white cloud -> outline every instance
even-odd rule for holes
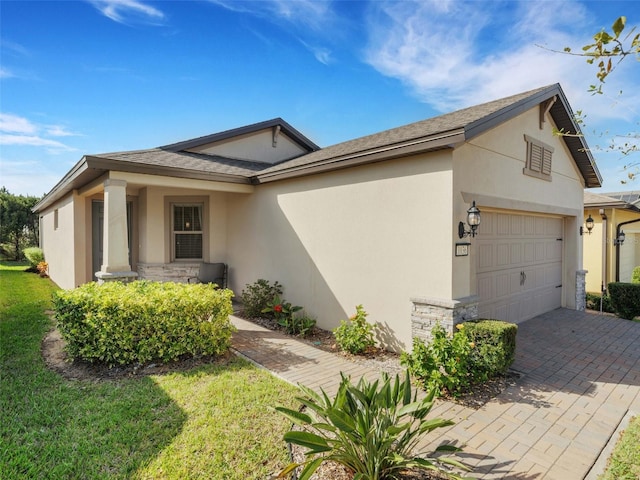
[[[79,134],[68,131],[65,127],[57,125],[40,126],[35,124],[28,119],[20,116],[8,113],[0,113],[0,145],[43,147],[50,153],[59,153],[65,151],[75,151],[76,149],[56,140],[51,139],[46,137],[74,136]]]
[[[16,76],[10,71],[10,70],[3,67],[0,67],[0,79],[5,78],[11,78]]]
[[[289,31],[293,27],[298,33],[298,41],[313,54],[317,61],[326,65],[333,62],[331,49],[317,45],[323,43],[332,38],[330,32],[334,32],[333,26],[344,21],[338,18],[334,11],[330,0],[268,0],[239,2],[235,0],[209,0],[210,3],[234,12],[252,15],[276,24],[284,24]],[[271,41],[254,30],[251,31],[265,43],[271,43]]]
[[[58,125],[47,125],[46,128],[46,133],[51,136],[57,137],[76,136],[81,135],[76,133],[69,131],[66,127]]]
[[[47,147],[47,150],[51,153],[55,153],[59,151],[73,151],[75,149],[64,144],[58,141],[32,135],[22,135],[0,134],[0,144],[5,145],[30,146],[41,147]]]
[[[332,22],[337,19],[332,9],[332,5],[330,0],[270,0],[248,1],[240,2],[236,0],[209,0],[209,2],[231,11],[250,14],[273,21],[280,19],[286,20],[288,23],[306,28],[310,28],[316,31],[323,31],[327,24]]]
[[[161,24],[165,17],[163,12],[139,0],[89,0],[92,5],[104,15],[114,21],[123,24],[136,23]]]
[[[31,134],[36,132],[37,127],[33,124],[26,118],[11,114],[5,113],[0,113],[0,131],[4,132],[8,132],[24,134]]]

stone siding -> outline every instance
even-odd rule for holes
[[[585,311],[586,307],[586,274],[589,272],[586,270],[578,270],[576,273],[576,310],[581,311]]]
[[[439,323],[448,332],[453,333],[455,325],[470,320],[478,318],[478,305],[479,297],[474,296],[456,300],[446,300],[422,297],[411,298],[413,304],[411,317],[413,338],[420,338],[426,341],[431,340],[431,331],[433,327]]]
[[[139,263],[137,267],[139,278],[152,281],[186,283],[189,278],[197,276],[200,267],[200,263],[181,263],[159,264],[145,264]]]

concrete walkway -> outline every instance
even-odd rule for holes
[[[519,324],[516,359],[512,368],[523,375],[518,381],[480,409],[475,410],[444,401],[438,401],[431,415],[455,420],[455,426],[433,432],[421,446],[430,451],[444,441],[464,446],[464,452],[460,455],[473,469],[472,476],[485,479],[551,479],[566,480],[594,478],[601,466],[593,467],[618,426],[628,412],[640,414],[640,324],[612,317],[563,309],[559,309]],[[289,382],[302,383],[314,389],[323,388],[330,394],[336,391],[341,371],[355,379],[364,375],[371,379],[378,377],[378,372],[236,317],[231,318],[238,329],[233,338],[233,347],[244,356]]]

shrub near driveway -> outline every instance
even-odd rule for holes
[[[219,290],[208,284],[184,284],[138,281],[127,284],[116,282],[102,284],[90,283],[70,291],[58,291],[54,296],[54,306],[60,331],[67,344],[68,353],[74,358],[78,358],[92,362],[99,361],[112,365],[119,364],[145,363],[153,360],[172,361],[187,353],[192,356],[209,355],[220,355],[228,350],[234,328],[229,319],[232,312],[231,298],[234,294],[229,290]]]

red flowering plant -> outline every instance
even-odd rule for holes
[[[262,309],[262,313],[266,313],[272,315],[280,326],[284,327],[287,332],[294,321],[294,313],[302,309],[302,306],[292,306],[292,304],[281,299],[279,295],[276,295],[271,302],[268,303],[266,308]]]

